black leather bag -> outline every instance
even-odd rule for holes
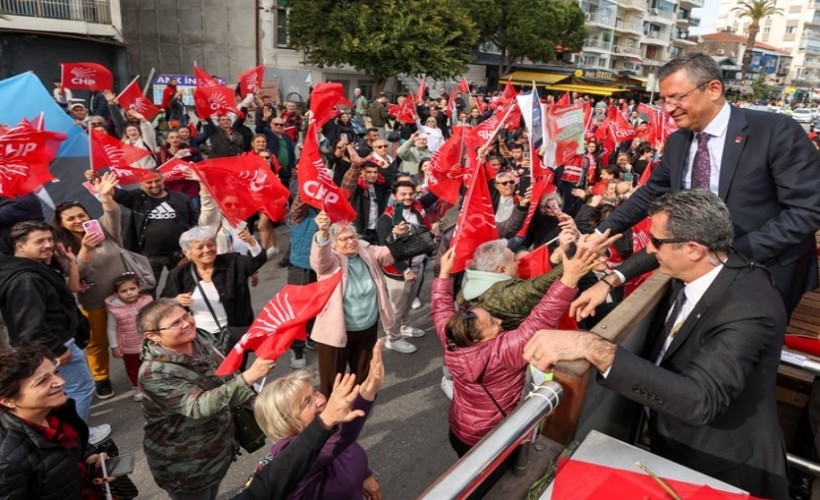
[[[257,422],[253,412],[252,403],[248,402],[231,410],[235,426],[235,437],[241,448],[251,454],[264,446],[266,437]]]
[[[436,249],[436,243],[433,235],[427,228],[414,234],[407,235],[394,238],[392,242],[388,240],[386,244],[396,262],[407,260],[419,255],[426,254],[429,256],[435,255]]]

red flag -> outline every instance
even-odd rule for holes
[[[117,97],[120,105],[123,109],[131,109],[143,115],[146,120],[151,121],[159,112],[159,108],[150,100],[145,96],[137,83],[136,77]]]
[[[61,87],[71,89],[82,89],[94,91],[101,90],[109,90],[113,89],[113,75],[109,70],[100,64],[88,62],[75,62],[73,63],[61,63]]]
[[[503,104],[508,104],[514,101],[517,95],[517,93],[512,83],[510,78],[505,85],[501,95],[501,100]]]
[[[481,96],[477,96],[479,97],[476,97],[475,102],[476,107],[481,115],[483,115],[486,111],[485,105]]]
[[[238,78],[240,95],[244,98],[247,94],[252,93],[262,88],[265,68],[264,65],[259,65],[240,74]]]
[[[455,97],[455,92],[452,88],[448,97],[448,101],[446,106],[445,113],[448,117],[448,118],[452,118],[454,114],[454,109],[456,108]]]
[[[340,270],[327,278],[305,286],[287,284],[272,298],[260,313],[246,332],[231,350],[215,372],[219,376],[229,375],[239,369],[245,352],[252,350],[262,359],[275,360],[288,350],[294,339],[305,339],[305,326],[308,321],[316,316],[324,309],[343,276]]]
[[[651,177],[652,173],[656,167],[660,162],[649,162],[646,166],[640,177],[637,186],[644,186],[648,182]]]
[[[316,122],[316,126],[320,128],[326,123],[335,117],[338,109],[340,105],[344,105],[350,108],[354,107],[344,95],[344,90],[342,84],[338,83],[333,83],[323,82],[316,85],[310,96],[310,109]]]
[[[566,92],[556,101],[555,105],[561,107],[565,107],[570,105],[571,104],[569,94],[570,93]]]
[[[607,118],[604,123],[608,123],[611,131],[613,133],[615,141],[619,143],[632,140],[635,135],[635,130],[618,110],[619,109],[613,106],[609,108],[609,109]]]
[[[138,183],[155,176],[155,171],[132,167],[131,164],[150,155],[149,151],[143,148],[139,148],[126,144],[104,132],[96,129],[91,129],[89,134],[90,148],[90,158],[92,169],[96,171],[106,168],[118,176],[120,184],[124,185]]]
[[[433,155],[430,161],[430,174],[428,180],[428,189],[434,193],[441,199],[446,200],[450,205],[454,205],[458,202],[462,181],[463,170],[461,163],[463,154],[465,126],[453,126],[451,136]]]
[[[203,89],[213,87],[218,87],[222,86],[218,79],[217,79],[198,66],[194,66],[194,71],[196,83],[197,88]]]
[[[418,118],[415,105],[413,102],[413,97],[410,93],[400,107],[398,112],[396,118],[400,123],[407,124],[415,124],[417,118]]]
[[[193,164],[175,157],[173,157],[167,161],[157,168],[157,169],[162,175],[164,181],[167,182],[182,180],[186,180],[185,173]]]
[[[48,167],[51,161],[55,156],[61,142],[67,138],[66,134],[44,130],[42,116],[32,122],[24,119],[17,126],[7,130],[0,137],[0,196],[11,198],[28,194],[54,179]]]
[[[400,109],[399,105],[392,103],[388,103],[387,105],[387,109],[388,115],[395,118],[398,114],[400,110]]]
[[[210,192],[224,217],[235,227],[255,213],[264,212],[274,221],[283,221],[285,214],[285,208],[289,195],[289,190],[281,184],[280,180],[271,170],[262,158],[257,155],[248,153],[236,157],[214,158],[190,165],[197,173]]]
[[[556,187],[554,183],[554,171],[550,169],[542,169],[544,175],[540,177],[532,184],[533,188],[533,192],[528,211],[525,221],[521,228],[517,233],[518,236],[525,237],[537,209],[541,198],[545,195],[550,194],[555,191]]]
[[[426,74],[422,79],[419,85],[417,92],[415,96],[415,103],[424,102],[424,97],[426,90]]]
[[[594,127],[593,112],[592,107],[589,102],[590,101],[585,101],[583,110],[584,122],[584,140],[588,142],[593,139],[593,131]]]
[[[452,273],[457,273],[465,269],[467,263],[472,257],[474,251],[481,244],[498,238],[494,211],[490,197],[488,183],[483,169],[477,168],[472,173],[469,187],[465,196],[463,205],[451,243],[451,247],[455,249],[455,258]]]
[[[469,84],[466,79],[467,78],[462,78],[457,87],[458,91],[462,93],[463,94],[470,94],[470,91]]]
[[[526,280],[549,272],[552,268],[549,258],[549,250],[546,244],[543,244],[519,259],[518,276],[521,279]]]
[[[301,200],[319,210],[324,210],[333,223],[348,223],[354,221],[356,217],[356,212],[350,204],[348,199],[349,193],[334,183],[330,172],[323,161],[318,148],[316,122],[311,120],[307,131],[298,165],[298,178],[299,192]]]

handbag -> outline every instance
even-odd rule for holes
[[[141,290],[146,291],[155,289],[157,284],[150,262],[147,257],[120,247],[120,255],[123,263],[127,271],[136,274]]]
[[[207,307],[219,329],[216,338],[210,338],[214,335],[199,329],[198,332],[206,335],[221,354],[225,355],[233,346],[247,331],[247,327],[233,327],[226,325],[221,325],[209,300],[202,287],[194,269],[191,266],[190,271],[205,302]]]
[[[419,255],[426,254],[429,256],[434,256],[437,249],[435,239],[430,231],[425,228],[422,231],[412,234],[393,238],[392,242],[388,239],[386,245],[397,262],[407,260]]]

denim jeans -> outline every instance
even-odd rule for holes
[[[87,423],[90,413],[91,403],[95,393],[95,384],[88,367],[85,357],[85,354],[72,339],[66,345],[71,352],[71,361],[66,365],[59,367],[59,372],[61,376],[65,381],[64,390],[67,396],[75,401],[76,409],[79,416]]]

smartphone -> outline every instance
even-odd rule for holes
[[[396,226],[400,224],[400,223],[404,221],[403,217],[404,203],[402,202],[395,202],[394,207],[393,221],[393,225]]]
[[[100,235],[104,239],[105,237],[99,222],[98,220],[92,220],[94,219],[83,222],[83,226],[86,232],[87,233]]]
[[[242,231],[247,229],[248,227],[248,225],[246,221],[241,221],[237,224],[236,228],[238,231]]]
[[[525,175],[519,178],[518,190],[520,195],[523,196],[531,185],[531,176]]]
[[[133,455],[128,454],[109,458],[105,461],[106,471],[108,476],[119,477],[132,474],[134,470],[134,464]]]

